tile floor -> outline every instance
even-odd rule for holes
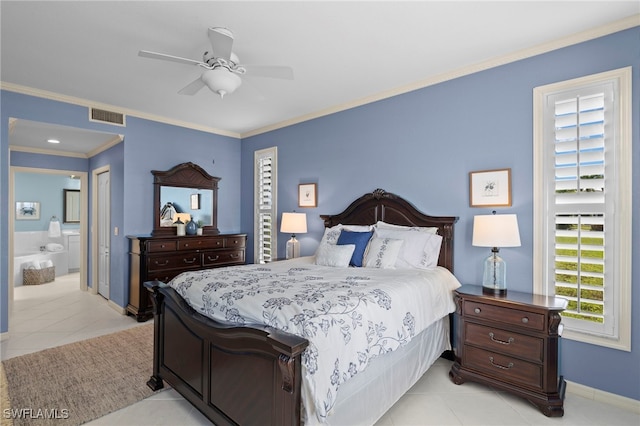
[[[440,359],[411,390],[406,393],[375,426],[422,425],[614,425],[640,425],[640,415],[569,393],[565,400],[565,415],[561,418],[547,418],[527,402],[503,392],[473,383],[456,386],[448,380],[450,362]],[[102,297],[79,291],[78,274],[71,274],[46,285],[19,287],[15,289],[14,308],[10,317],[10,337],[1,343],[0,354],[3,360],[12,357],[140,325],[130,317],[123,316],[112,309]],[[173,390],[166,390],[138,403],[93,421],[88,425],[208,425],[208,420]]]

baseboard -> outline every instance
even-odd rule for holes
[[[566,381],[567,385],[567,392],[592,400],[605,403],[611,405],[630,411],[637,414],[640,414],[640,401],[619,395],[607,392],[583,385],[570,381]]]
[[[107,303],[110,308],[114,309],[114,310],[122,315],[126,315],[127,313],[126,309],[118,305],[114,302],[112,300],[108,300]]]

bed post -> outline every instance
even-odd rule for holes
[[[163,380],[160,376],[160,360],[159,351],[162,346],[161,341],[162,334],[161,329],[163,323],[159,317],[161,313],[161,308],[164,297],[158,290],[158,288],[166,284],[156,280],[149,282],[145,282],[144,285],[151,294],[153,304],[154,326],[154,345],[153,368],[153,373],[146,385],[154,391],[164,388]]]

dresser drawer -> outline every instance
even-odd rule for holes
[[[515,356],[535,362],[543,362],[544,339],[530,336],[471,323],[465,323],[466,342],[475,346],[509,355]]]
[[[178,250],[196,250],[205,249],[224,248],[224,237],[214,238],[203,238],[191,237],[189,238],[185,238],[178,240]]]
[[[154,256],[149,256],[147,260],[147,268],[149,272],[176,269],[187,269],[200,267],[202,265],[201,260],[201,253],[189,253],[172,255]]]
[[[147,241],[147,252],[152,253],[160,252],[177,251],[177,241]]]
[[[530,329],[544,331],[545,317],[541,314],[515,309],[510,309],[472,301],[465,301],[464,308],[464,315],[473,318],[480,318],[499,322],[511,325],[515,325]]]
[[[215,251],[205,251],[203,254],[203,266],[208,267],[220,265],[242,263],[245,261],[244,250],[217,250]]]
[[[538,389],[542,389],[542,379],[543,375],[542,366],[498,353],[477,348],[471,346],[465,345],[464,350],[464,363],[468,368],[476,370],[484,374],[489,375],[499,380],[512,383],[516,382],[522,385]]]
[[[227,248],[240,248],[245,247],[245,243],[246,239],[243,235],[243,237],[226,237],[225,240],[224,247]]]
[[[167,283],[175,277],[185,271],[180,269],[175,269],[171,270],[162,270],[153,272],[149,272],[148,280],[150,281],[157,280],[162,282]]]

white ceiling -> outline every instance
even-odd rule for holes
[[[278,2],[270,1],[135,1],[42,1],[0,1],[1,28],[1,79],[4,89],[51,92],[59,97],[146,118],[156,119],[238,137],[245,136],[430,84],[451,74],[460,73],[538,48],[581,32],[591,30],[631,17],[640,25],[640,1],[622,1],[408,1],[315,1]],[[199,60],[209,45],[206,28],[214,26],[228,27],[235,35],[234,51],[245,64],[290,65],[296,78],[292,81],[244,77],[242,87],[222,100],[206,88],[194,96],[178,95],[178,91],[201,74],[201,67],[142,58],[137,53],[142,49]]]

